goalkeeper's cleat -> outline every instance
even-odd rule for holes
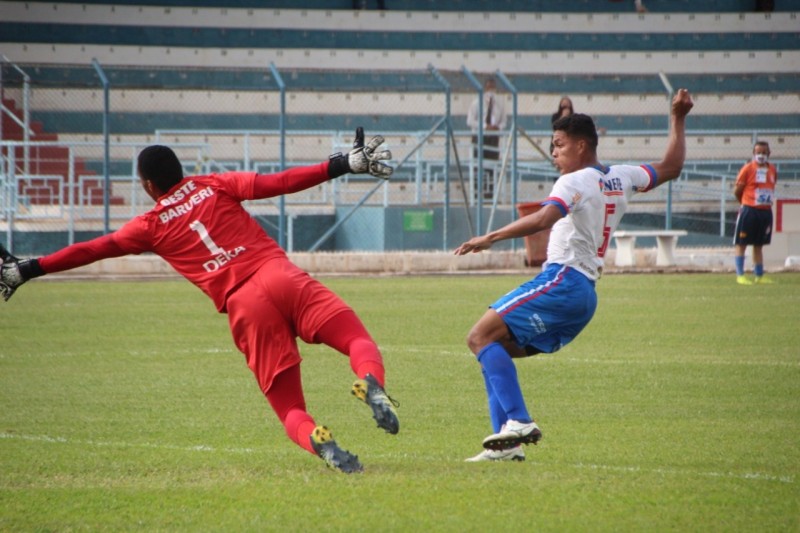
[[[373,417],[376,421],[378,426],[391,434],[397,434],[399,430],[399,421],[395,409],[399,404],[388,395],[378,382],[371,374],[367,374],[364,379],[359,379],[355,381],[350,392],[359,399],[371,407],[373,412]]]
[[[742,275],[738,275],[736,279],[737,284],[744,285],[753,285],[753,281],[749,280],[746,276]]]
[[[465,460],[465,462],[480,462],[503,461],[525,461],[525,454],[521,444],[515,447],[502,450],[493,450],[485,449],[480,453],[472,457]]]
[[[310,440],[312,447],[317,455],[324,460],[327,465],[331,468],[336,469],[344,473],[357,473],[363,471],[363,467],[356,456],[347,451],[340,448],[335,441],[331,432],[326,426],[317,426],[310,436]]]
[[[756,284],[774,284],[775,282],[771,278],[761,275],[763,276],[758,276],[754,278],[753,283]]]
[[[483,447],[490,450],[504,450],[516,447],[522,444],[536,444],[542,438],[542,434],[538,426],[535,422],[522,422],[514,420],[510,420],[501,428],[500,432],[496,433],[485,438],[483,442]]]

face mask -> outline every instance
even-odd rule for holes
[[[767,162],[768,158],[769,157],[765,154],[756,154],[753,159],[759,164],[763,164]]]

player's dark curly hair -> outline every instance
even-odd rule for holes
[[[596,150],[598,145],[598,136],[596,128],[592,118],[585,114],[578,113],[560,118],[553,123],[553,131],[564,131],[568,136],[572,137],[585,139],[593,150]]]
[[[161,191],[165,193],[178,183],[183,179],[183,171],[181,163],[173,150],[166,146],[160,145],[152,145],[142,150],[138,156],[137,163],[137,170],[140,178],[150,181]]]

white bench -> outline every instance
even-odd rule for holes
[[[671,266],[675,264],[675,260],[674,256],[677,243],[678,237],[687,235],[687,231],[683,230],[657,230],[623,231],[615,231],[613,235],[616,243],[616,257],[615,262],[616,266],[635,266],[635,245],[637,237],[656,237],[657,243],[657,247],[656,266]]]

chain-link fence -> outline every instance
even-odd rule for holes
[[[136,153],[149,144],[167,144],[175,149],[189,174],[242,170],[270,173],[289,167],[319,163],[333,153],[350,150],[356,126],[385,137],[397,171],[389,182],[362,175],[348,175],[296,194],[248,203],[248,209],[287,250],[449,250],[466,238],[512,221],[520,205],[546,199],[557,173],[550,160],[551,117],[565,95],[571,98],[574,111],[593,115],[600,133],[599,157],[604,164],[659,161],[666,147],[670,93],[669,80],[654,75],[646,80],[647,90],[626,90],[618,79],[608,80],[608,91],[595,79],[586,90],[579,77],[566,77],[556,90],[535,76],[474,73],[465,68],[429,69],[423,72],[294,70],[258,69],[179,70],[109,67],[97,65],[20,67],[4,60],[0,85],[2,96],[2,153],[0,178],[0,237],[20,254],[41,254],[113,229],[153,204],[142,190],[135,172]],[[623,221],[623,229],[674,228],[690,232],[681,245],[729,245],[736,208],[731,184],[756,139],[769,140],[780,177],[779,197],[800,197],[798,152],[800,129],[775,129],[773,117],[798,111],[796,94],[723,94],[707,89],[694,91],[696,105],[688,121],[687,160],[682,177],[669,185],[637,197]],[[476,100],[481,115],[504,113],[497,128],[466,123]],[[490,105],[486,99],[485,80],[495,80],[497,96]],[[520,247],[522,242],[508,242],[499,247]]]
[[[0,91],[2,95],[1,124],[2,157],[0,161],[0,212],[4,242],[18,253],[39,253],[97,236],[109,231],[109,220],[121,221],[143,211],[148,204],[132,166],[133,157],[143,145],[120,135],[115,143],[107,142],[109,97],[104,88],[102,71],[88,66],[68,77],[40,76],[38,70],[3,62]]]

